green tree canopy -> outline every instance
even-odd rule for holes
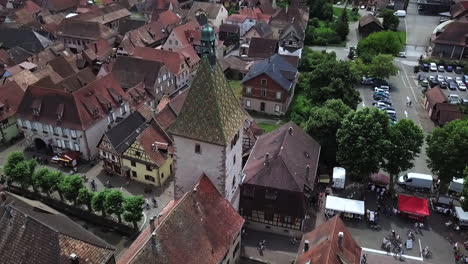
[[[366,179],[370,174],[378,171],[383,161],[389,134],[389,119],[386,113],[375,108],[370,108],[366,107],[358,111],[348,114],[344,119],[341,127],[337,132],[337,140],[338,144],[337,161],[351,174],[362,179]]]
[[[92,209],[93,207],[95,211],[99,211],[104,217],[107,215],[106,212],[105,201],[107,196],[110,192],[110,190],[108,189],[104,189],[104,190],[97,192],[96,191],[93,195],[92,202]]]
[[[71,175],[63,177],[58,187],[61,191],[66,200],[73,202],[75,204],[76,204],[78,196],[80,189],[84,187],[82,178],[78,175]]]
[[[349,24],[348,13],[346,8],[345,7],[341,15],[335,23],[334,28],[336,32],[340,37],[341,40],[344,41],[346,40],[347,36],[349,33]]]
[[[33,183],[33,176],[37,162],[34,160],[23,160],[16,164],[14,168],[9,171],[10,173],[9,177],[12,182],[15,182],[20,184],[22,188],[26,189],[30,187]]]
[[[64,177],[63,173],[59,171],[49,171],[49,173],[44,176],[44,187],[49,190],[49,192],[57,191],[59,195],[61,200],[63,201],[63,195],[61,190],[59,187],[59,186],[62,181],[62,180]]]
[[[462,196],[465,197],[462,202],[462,207],[464,211],[468,211],[468,199],[466,199],[467,196],[468,198],[468,166],[466,166],[464,172],[464,182],[463,187]]]
[[[374,56],[380,54],[386,54],[395,55],[402,50],[403,45],[402,45],[398,36],[398,33],[390,31],[383,31],[379,32],[373,33],[367,37],[358,42],[357,51],[359,56]]]
[[[21,152],[11,152],[8,156],[7,160],[3,168],[3,174],[4,172],[6,176],[10,177],[13,169],[15,168],[17,164],[25,160],[24,154]]]
[[[118,218],[120,224],[122,220],[121,216],[124,211],[123,207],[123,203],[124,199],[122,194],[123,193],[118,190],[111,190],[105,197],[104,206],[108,214],[115,214]]]
[[[323,161],[332,166],[334,166],[336,162],[337,143],[336,138],[336,134],[342,123],[344,117],[353,111],[339,99],[332,99],[325,102],[324,106],[317,106],[312,108],[309,113],[308,118],[301,126],[307,133],[321,144],[322,149],[321,154]]]
[[[93,196],[93,192],[91,192],[88,188],[84,187],[82,187],[79,191],[77,198],[77,202],[80,204],[83,204],[87,206],[89,212],[90,211],[92,210],[92,204],[91,206]]]
[[[357,58],[354,62],[353,66],[356,71],[359,72],[359,75],[366,76],[370,76],[383,79],[388,78],[391,76],[395,76],[398,72],[398,67],[393,64],[393,56],[385,54],[380,54],[375,56],[369,57],[370,61],[366,61],[362,58]]]
[[[44,168],[40,168],[34,172],[32,179],[33,185],[34,186],[37,188],[41,188],[42,192],[46,193],[46,195],[49,195],[50,193],[50,188],[47,184],[46,179],[46,175],[50,173],[50,171],[48,168],[42,167]]]
[[[389,127],[388,142],[384,155],[385,161],[383,164],[383,169],[390,174],[390,189],[393,189],[394,177],[398,175],[401,172],[409,169],[413,167],[413,162],[420,152],[421,151],[421,147],[424,141],[424,135],[422,129],[411,120],[407,119],[401,119],[394,125]]]
[[[383,19],[383,25],[382,23],[384,30],[386,30],[397,31],[400,21],[398,17],[394,15],[392,11],[388,10],[385,10],[381,12]]]
[[[123,205],[124,211],[125,211],[123,215],[125,221],[133,223],[135,229],[137,229],[137,223],[142,219],[143,215],[143,206],[145,202],[144,198],[141,196],[128,196],[130,197],[125,197]]]
[[[438,175],[442,188],[447,187],[452,178],[461,178],[465,175],[463,173],[465,168],[468,163],[468,157],[467,153],[468,147],[468,120],[456,120],[451,122],[450,122],[443,127],[437,127],[426,137],[427,145],[426,153],[428,158],[428,165],[434,174]]]

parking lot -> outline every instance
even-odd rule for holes
[[[431,71],[425,72],[421,71],[423,72],[418,73],[418,79],[424,77],[427,79],[431,77],[432,75],[436,80],[438,75],[439,75],[445,78],[450,77],[455,81],[457,77],[462,79],[464,82],[463,78],[464,74],[458,74],[452,71],[453,72],[441,71]],[[455,89],[444,88],[442,89],[445,95],[447,96],[450,94],[455,94],[459,96],[460,98],[464,99],[468,99],[468,94],[467,90],[461,90],[457,88]],[[465,84],[468,83],[468,80],[466,80]]]

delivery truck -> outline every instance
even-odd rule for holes
[[[399,177],[397,183],[402,186],[410,188],[431,190],[433,183],[433,176],[428,174],[424,174],[411,172],[406,174]]]

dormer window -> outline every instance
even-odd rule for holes
[[[42,102],[41,98],[38,98],[34,99],[32,104],[31,106],[32,112],[33,110],[33,115],[38,116],[39,116],[41,109]]]
[[[57,108],[56,115],[57,113],[57,121],[61,121],[63,117],[64,109],[64,104],[59,104]]]
[[[118,95],[118,102],[121,103],[123,102],[123,99],[121,95]]]

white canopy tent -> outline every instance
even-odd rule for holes
[[[343,189],[345,186],[346,169],[339,167],[334,167],[333,170],[333,187],[336,188]]]
[[[326,201],[325,209],[330,210],[352,214],[365,215],[365,208],[364,201],[348,199],[334,196],[328,195]]]

